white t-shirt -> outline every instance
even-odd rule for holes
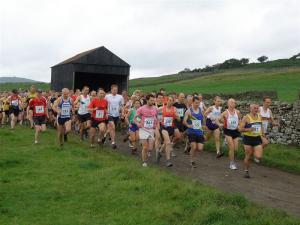
[[[105,96],[106,101],[107,99],[108,105],[108,115],[114,117],[119,117],[120,115],[120,108],[124,103],[124,99],[121,95],[117,94],[115,95],[109,94]]]

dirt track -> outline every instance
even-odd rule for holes
[[[228,167],[228,158],[224,157],[216,159],[215,154],[210,152],[201,152],[197,157],[197,168],[193,169],[189,166],[189,156],[184,154],[182,149],[178,150],[175,150],[177,157],[172,157],[173,167],[169,168],[165,168],[165,160],[163,156],[159,166],[172,171],[176,174],[182,176],[189,176],[194,179],[198,179],[202,183],[215,187],[222,191],[233,193],[239,193],[244,195],[249,199],[254,202],[260,203],[267,206],[281,209],[297,217],[300,217],[300,176],[281,171],[277,169],[266,167],[261,165],[251,164],[250,173],[251,179],[243,178],[242,161],[238,161],[238,170],[232,172]],[[130,154],[130,150],[127,143],[117,142],[119,151],[125,154]],[[153,151],[152,153],[150,162],[155,164],[155,154]]]

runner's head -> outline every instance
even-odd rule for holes
[[[98,96],[100,99],[104,99],[106,93],[105,93],[104,89],[100,88],[98,90]]]
[[[228,108],[234,109],[236,105],[236,103],[234,99],[233,98],[229,98],[231,99],[228,99],[227,106],[228,104]]]
[[[137,109],[141,106],[141,102],[140,101],[136,99],[136,100],[133,101],[133,105],[135,109]]]
[[[82,89],[82,94],[86,96],[87,95],[89,94],[89,87],[88,86],[84,86]]]
[[[118,92],[118,85],[114,84],[112,84],[111,87],[111,94],[116,95]]]
[[[133,92],[133,96],[134,95],[139,99],[141,96],[141,91],[140,90],[136,90]]]
[[[268,108],[271,104],[272,102],[270,97],[269,96],[265,96],[263,99],[263,103],[264,107]]]
[[[63,88],[62,90],[62,94],[63,98],[68,98],[69,96],[70,91],[69,90],[68,88]]]
[[[37,92],[37,97],[40,98],[42,96],[43,92],[41,89],[37,89],[36,94]]]
[[[202,93],[201,95],[199,92],[198,97],[200,101],[200,103],[203,99]]]
[[[183,93],[179,93],[178,96],[178,102],[182,104],[184,103],[185,99],[185,94]]]
[[[164,97],[162,93],[158,93],[156,98],[156,102],[158,105],[162,105],[163,103]]]
[[[195,97],[192,97],[192,105],[194,109],[196,109],[200,107],[200,101],[198,97],[197,96],[193,96]]]
[[[187,95],[187,104],[190,105],[193,103],[193,96],[191,95]]]
[[[18,90],[17,89],[13,89],[12,92],[14,94],[18,94]]]
[[[36,91],[36,86],[35,85],[31,85],[29,90],[31,94],[32,92],[34,94]]]
[[[91,90],[91,97],[93,98],[97,97],[97,92],[93,90],[92,92]]]
[[[214,102],[215,106],[219,106],[222,104],[222,100],[221,97],[217,96],[214,98]]]
[[[258,113],[259,109],[259,105],[254,103],[255,104],[251,104],[250,107],[250,112],[254,115]]]
[[[167,106],[170,107],[173,105],[174,101],[174,97],[171,95],[168,96]]]
[[[155,98],[152,94],[148,94],[146,97],[147,105],[149,106],[153,106],[155,103]]]
[[[164,97],[166,94],[166,92],[164,88],[160,88],[160,92]]]

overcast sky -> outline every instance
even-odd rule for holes
[[[0,76],[19,76],[49,82],[51,75],[50,67],[80,52],[104,45],[131,65],[131,78],[175,73],[186,67],[191,68],[202,67],[224,61],[229,58],[239,58],[246,57],[253,61],[261,55],[266,55],[271,59],[286,58],[300,52],[300,0],[294,0],[230,0],[226,1],[216,0],[131,0],[69,0],[0,0]]]

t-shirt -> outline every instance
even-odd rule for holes
[[[30,99],[29,106],[32,110],[33,108],[33,116],[45,116],[46,114],[46,104],[47,106],[46,99],[43,97],[39,98],[33,98],[31,101]]]
[[[155,129],[157,125],[157,116],[158,110],[155,106],[151,106],[149,107],[148,105],[144,105],[137,110],[136,115],[137,116],[141,117],[141,124],[142,128],[149,129]]]
[[[107,99],[108,105],[108,112],[109,116],[115,117],[119,117],[120,115],[120,108],[123,104],[124,106],[124,100],[122,96],[122,95],[117,94],[115,95],[109,94],[105,96],[106,101]]]
[[[106,120],[107,108],[108,104],[107,100],[104,99],[94,98],[89,105],[88,108],[95,109],[93,108],[97,108],[97,109],[92,111],[92,116],[93,120],[102,121]]]

